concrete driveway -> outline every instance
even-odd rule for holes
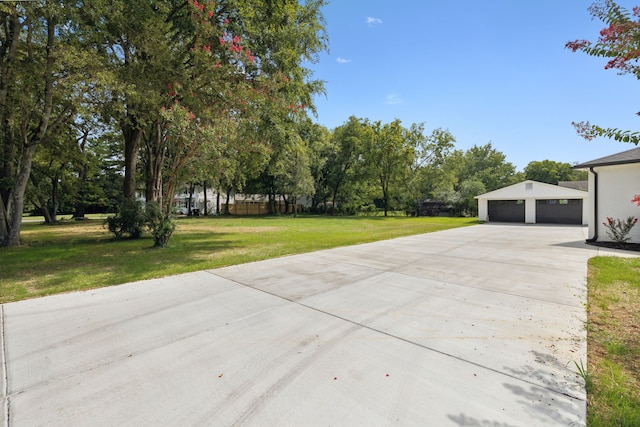
[[[583,243],[587,229],[575,226],[482,225],[349,247],[89,291],[2,305],[4,423],[13,426],[185,425],[248,426],[476,426],[585,425],[585,392],[574,362],[586,362],[585,304],[586,260],[600,251]]]

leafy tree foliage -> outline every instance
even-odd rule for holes
[[[388,215],[392,200],[398,200],[400,195],[400,189],[406,185],[411,167],[415,163],[418,147],[424,142],[423,125],[413,125],[408,129],[403,127],[400,120],[396,119],[392,123],[382,125],[380,121],[372,123],[365,122],[368,126],[365,142],[364,160],[371,175],[377,180],[381,194],[381,199],[384,215]]]
[[[410,175],[405,187],[404,197],[405,210],[410,213],[415,213],[419,211],[422,200],[435,197],[436,193],[443,188],[448,188],[450,182],[454,182],[455,176],[444,167],[447,159],[454,149],[455,138],[449,131],[437,128],[417,146],[416,158],[410,169]]]
[[[506,161],[506,157],[504,153],[500,152],[493,148],[491,142],[481,146],[474,145],[463,154],[457,175],[459,183],[472,179],[482,182],[485,187],[486,191],[492,191],[513,183],[516,172],[515,166],[511,163]]]
[[[62,2],[1,2],[0,7],[0,151],[0,236],[0,246],[14,246],[20,243],[19,236],[27,186],[30,178],[34,156],[40,146],[51,143],[59,129],[71,120],[84,93],[88,91],[88,84],[84,77],[87,70],[91,69],[91,58],[78,47],[79,40],[73,29],[75,9]]]
[[[353,202],[353,191],[363,179],[363,157],[367,135],[367,122],[352,115],[344,124],[334,129],[329,140],[326,153],[326,160],[323,171],[325,197],[321,197],[323,202],[328,205],[332,214],[349,200]]]
[[[591,56],[607,58],[608,60],[603,68],[617,70],[619,74],[631,74],[640,79],[640,40],[638,36],[640,29],[640,7],[634,7],[631,12],[619,5],[614,0],[604,0],[593,3],[589,9],[593,18],[598,19],[607,26],[600,31],[600,35],[596,42],[592,42],[585,40],[576,40],[566,43],[566,47],[574,52],[581,51]],[[640,132],[635,132],[613,128],[604,128],[586,121],[572,123],[580,135],[588,140],[601,136],[614,139],[623,142],[630,142],[637,145],[640,140]]]
[[[94,42],[95,53],[101,54],[108,74],[107,87],[111,101],[105,112],[119,124],[124,141],[125,178],[124,197],[135,197],[138,151],[144,147],[146,174],[147,200],[161,200],[164,189],[167,208],[170,203],[171,185],[181,177],[171,175],[192,159],[201,158],[204,151],[213,151],[207,145],[221,143],[220,137],[169,140],[171,126],[186,130],[181,118],[170,117],[162,112],[183,109],[188,112],[193,132],[206,132],[212,135],[229,127],[223,122],[250,120],[256,128],[262,122],[285,121],[287,116],[311,105],[311,95],[321,89],[321,84],[310,79],[310,71],[302,66],[303,61],[313,62],[319,52],[326,47],[321,8],[323,1],[311,0],[303,4],[293,0],[279,2],[230,0],[197,2],[178,0],[153,3],[121,0],[116,2],[92,1],[82,5],[83,35]],[[244,140],[245,145],[254,144],[256,140]]]
[[[544,160],[542,161],[532,161],[525,167],[524,171],[526,179],[557,185],[561,181],[567,181],[586,180],[587,171],[577,171],[572,169],[569,163],[558,162],[550,160]]]
[[[515,166],[506,160],[505,154],[493,148],[491,142],[481,146],[474,145],[466,151],[454,150],[445,160],[444,169],[449,176],[448,180],[444,181],[436,193],[436,198],[447,202],[453,206],[456,213],[466,215],[477,215],[477,201],[473,198],[480,194],[510,185],[523,179],[522,174],[516,172]]]

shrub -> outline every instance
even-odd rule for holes
[[[145,214],[143,210],[141,202],[127,198],[120,206],[117,215],[107,217],[105,223],[109,231],[114,234],[116,238],[120,238],[127,233],[131,239],[136,239],[142,236],[146,221]]]
[[[618,243],[625,243],[631,238],[627,236],[636,223],[637,223],[638,219],[632,216],[631,216],[624,220],[616,218],[616,219],[607,216],[607,220],[602,224],[608,229],[607,233],[610,238],[614,241]]]
[[[176,225],[170,216],[163,213],[158,203],[154,202],[150,202],[146,204],[147,218],[147,225],[154,239],[154,247],[165,247],[167,246],[173,232],[175,231]]]

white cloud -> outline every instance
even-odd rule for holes
[[[350,63],[351,61],[351,59],[347,59],[340,57],[338,57],[337,60],[338,63],[343,64]]]
[[[395,93],[390,93],[392,94],[387,95],[383,104],[388,105],[393,105],[402,104],[404,101],[399,95]]]
[[[379,24],[382,24],[383,21],[381,19],[373,17],[367,17],[366,20],[367,24],[372,27]]]

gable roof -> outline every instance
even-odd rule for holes
[[[586,169],[591,167],[600,166],[604,166],[625,164],[636,163],[640,163],[640,147],[632,149],[615,154],[607,156],[573,166],[574,169]]]
[[[579,190],[588,191],[588,180],[582,180],[580,181],[559,181],[557,186],[571,188]]]
[[[563,199],[584,198],[588,197],[588,193],[584,191],[531,180],[525,180],[525,181],[495,190],[475,197],[477,199],[506,200],[511,199],[518,200],[528,198],[553,199]]]

